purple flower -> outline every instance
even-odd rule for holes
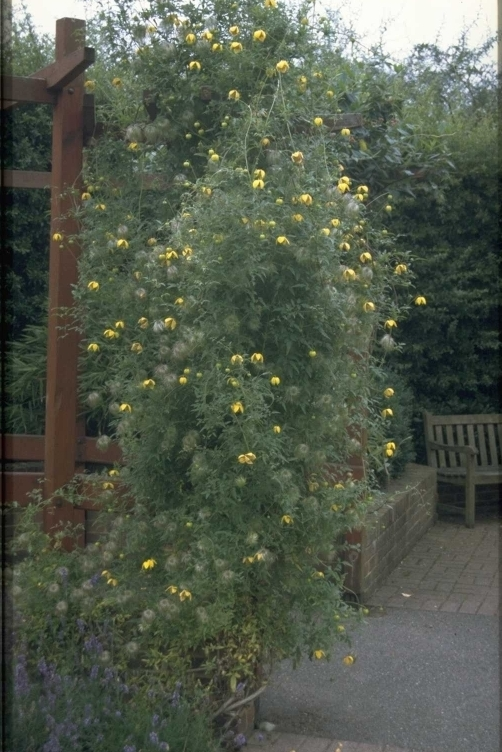
[[[65,567],[63,566],[58,569],[58,573],[63,580],[65,580],[68,578],[69,574],[69,570]]]
[[[85,630],[86,626],[86,624],[84,620],[79,618],[76,621],[77,627],[79,631],[80,634],[83,634]]]
[[[159,739],[158,735],[155,731],[151,731],[149,735],[150,742],[157,745],[159,744]]]
[[[113,680],[115,676],[115,672],[112,668],[108,667],[105,669],[104,676],[106,681],[111,681]]]
[[[103,652],[103,647],[101,643],[95,635],[91,635],[91,637],[87,639],[84,643],[84,647],[87,652],[96,652],[99,654]]]
[[[97,678],[99,670],[99,666],[95,664],[95,665],[92,666],[90,673],[90,677],[93,681],[94,680]]]
[[[239,749],[244,746],[247,742],[245,735],[241,733],[237,735],[233,741],[234,741],[234,745],[236,749]]]
[[[123,747],[123,752],[136,752],[136,748],[134,745],[130,745],[128,744]]]
[[[120,684],[119,686],[119,690],[125,694],[128,694],[130,691],[128,685],[124,684]]]
[[[161,743],[160,741],[159,748],[161,750],[163,750],[163,752],[169,752],[169,746],[167,742],[163,741]]]
[[[15,669],[15,690],[18,695],[25,695],[29,693],[31,687],[26,667],[26,659],[24,655],[19,655],[17,661]]]
[[[154,714],[152,717],[152,726],[156,726],[159,721],[160,718],[158,714]]]
[[[100,580],[101,576],[100,573],[96,573],[91,577],[89,581],[92,585],[96,585]]]
[[[178,707],[180,704],[180,689],[182,685],[181,682],[177,682],[175,686],[175,689],[171,697],[171,701],[170,703],[172,707]]]

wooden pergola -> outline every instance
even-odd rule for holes
[[[85,423],[78,415],[77,377],[79,334],[70,326],[62,337],[61,330],[70,320],[60,312],[73,306],[72,288],[77,282],[79,247],[77,241],[63,248],[53,237],[57,232],[66,238],[77,235],[78,227],[72,211],[80,200],[82,185],[83,148],[85,139],[93,125],[94,97],[84,93],[84,71],[95,61],[94,49],[85,46],[85,21],[64,17],[56,22],[55,62],[28,77],[2,76],[2,109],[6,110],[26,102],[53,105],[52,160],[51,172],[7,171],[2,172],[2,188],[50,189],[51,215],[49,268],[49,299],[45,436],[7,435],[2,437],[2,462],[44,461],[44,498],[50,498],[84,468],[84,462],[112,463],[120,458],[119,447],[111,447],[105,454],[96,449],[96,440],[85,436]],[[8,472],[3,473],[2,504],[17,500],[21,504],[27,504],[26,494],[39,486],[40,472]],[[55,497],[54,504],[44,512],[44,531],[51,532],[66,522],[85,523],[85,505],[77,508]]]

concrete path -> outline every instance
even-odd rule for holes
[[[260,719],[277,724],[276,733],[259,740],[256,733],[249,741],[250,750],[262,749],[274,752],[380,752],[499,752],[498,592],[497,587],[498,563],[497,550],[501,524],[496,520],[482,520],[471,530],[453,522],[437,522],[376,593],[369,599],[370,615],[366,624],[353,633],[352,650],[358,658],[352,667],[344,667],[341,662],[347,646],[336,645],[331,663],[304,661],[295,672],[284,662],[275,673],[271,686],[261,698]]]

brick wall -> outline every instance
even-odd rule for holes
[[[435,470],[429,467],[410,463],[401,477],[389,482],[382,498],[378,499],[376,508],[368,514],[366,522],[362,529],[353,531],[347,536],[347,542],[359,544],[359,551],[353,550],[345,553],[346,571],[345,586],[363,601],[378,588],[435,521],[437,499]]]

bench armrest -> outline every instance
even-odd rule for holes
[[[478,450],[470,446],[464,446],[448,445],[439,443],[432,441],[427,441],[429,448],[436,450],[451,451],[449,452],[461,453],[469,455],[474,456],[478,454]]]

